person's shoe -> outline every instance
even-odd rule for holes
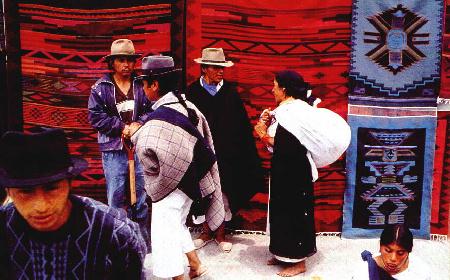
[[[223,252],[228,253],[231,251],[232,247],[232,243],[230,242],[224,241],[220,242],[216,240],[215,241],[218,245],[219,247]]]
[[[198,278],[201,277],[207,273],[207,269],[206,266],[202,265],[201,265],[197,268],[199,269],[193,270],[191,266],[189,273],[189,278],[192,279]]]
[[[196,238],[198,239],[194,239],[193,241],[195,248],[195,249],[199,249],[203,247],[213,239],[206,240],[200,239],[202,238]]]
[[[195,248],[195,249],[199,249],[203,247],[213,239],[213,237],[207,233],[203,232],[202,232],[197,238],[193,240],[193,241]]]

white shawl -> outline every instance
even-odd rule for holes
[[[330,110],[323,108],[319,108],[313,107],[301,100],[296,99],[282,104],[272,112],[276,121],[269,130],[269,136],[278,123],[295,136],[308,151],[307,156],[311,165],[313,180],[314,182],[318,177],[318,173],[317,169],[328,165],[336,161],[345,151],[350,144],[351,136],[351,131],[349,126],[345,120],[337,114]]]

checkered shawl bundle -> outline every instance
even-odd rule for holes
[[[133,135],[132,140],[136,147],[136,152],[141,163],[144,169],[145,187],[148,194],[153,202],[160,201],[177,188],[188,170],[193,163],[195,146],[200,139],[176,124],[169,122],[169,120],[152,119]],[[208,208],[206,211],[206,218],[208,225],[212,230],[216,230],[222,223],[225,215],[218,169],[217,162],[215,162],[206,174],[198,183],[202,197],[211,196]],[[156,113],[164,107],[172,109],[186,116],[187,114],[186,110],[178,101],[177,97],[172,93],[167,93],[152,106]],[[188,107],[194,109],[199,118],[199,122],[197,126],[198,131],[208,146],[214,151],[212,138],[208,124],[202,113],[191,102],[187,101]]]

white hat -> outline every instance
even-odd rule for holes
[[[105,59],[109,59],[114,57],[115,56],[130,56],[136,58],[140,57],[141,55],[135,53],[135,49],[132,41],[128,39],[116,39],[111,45],[111,52],[109,55],[105,56]]]
[[[225,58],[224,52],[222,48],[206,48],[202,50],[202,57],[200,58],[194,59],[194,61],[200,64],[213,65],[221,66],[226,67],[230,67],[234,65],[235,64],[231,61],[226,61]]]

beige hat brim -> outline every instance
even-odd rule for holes
[[[234,65],[235,64],[231,61],[219,62],[203,61],[202,58],[201,58],[194,59],[195,62],[201,64],[209,65],[213,65],[225,67],[230,67]]]
[[[138,58],[142,56],[139,54],[130,54],[126,53],[120,54],[120,53],[118,54],[111,54],[104,56],[104,59],[107,60],[117,56],[124,56],[133,57],[137,59]]]

